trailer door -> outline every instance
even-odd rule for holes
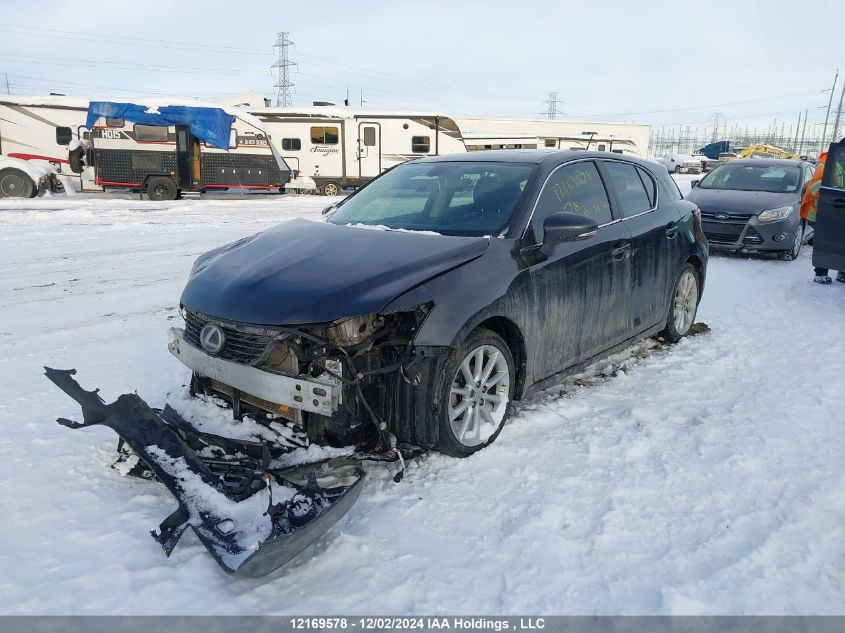
[[[178,179],[179,187],[185,189],[191,189],[198,185],[200,180],[200,152],[198,139],[191,134],[187,126],[176,126],[176,143]]]
[[[381,127],[379,123],[375,122],[360,122],[358,128],[358,159],[359,167],[358,174],[359,178],[373,178],[381,173]]]

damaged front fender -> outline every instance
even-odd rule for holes
[[[75,370],[59,370],[45,367],[46,377],[82,406],[83,423],[61,418],[58,423],[73,429],[99,424],[112,428],[177,499],[179,506],[152,534],[168,557],[189,526],[220,566],[228,573],[248,577],[260,577],[280,568],[323,534],[345,514],[358,498],[366,475],[359,465],[336,460],[331,464],[340,475],[334,477],[336,485],[324,488],[318,481],[319,469],[273,469],[269,450],[260,443],[238,441],[197,431],[168,406],[162,411],[154,410],[136,394],[122,394],[114,403],[106,404],[96,391],[86,391],[74,380]]]

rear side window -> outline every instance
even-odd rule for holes
[[[72,139],[73,135],[72,131],[70,127],[56,127],[56,143],[59,145],[69,145]]]
[[[608,161],[604,163],[609,179],[609,185],[613,190],[620,206],[620,211],[623,217],[629,217],[650,210],[652,206],[642,180],[639,175],[636,167],[632,164]]]
[[[594,162],[585,161],[561,167],[552,174],[545,184],[534,211],[531,227],[534,237],[535,243],[541,243],[543,238],[543,223],[549,215],[559,212],[573,213],[593,219],[600,225],[610,222],[612,218],[607,194]]]
[[[285,151],[297,151],[301,149],[301,140],[298,138],[282,138],[282,149]]]
[[[154,126],[138,124],[134,124],[134,135],[136,141],[149,142],[166,142],[168,139],[168,131],[167,127],[161,126]]]
[[[650,204],[650,208],[656,207],[656,184],[652,176],[645,170],[637,166],[637,171],[642,181],[649,199]]]

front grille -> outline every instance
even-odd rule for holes
[[[715,211],[701,211],[702,220],[709,222],[721,224],[735,224],[744,226],[750,218],[750,216],[746,215]],[[717,215],[726,215],[726,218],[717,217]]]
[[[716,244],[732,245],[737,243],[744,230],[750,216],[718,211],[702,211],[701,213],[703,230],[709,242]],[[717,215],[726,217],[717,217]]]
[[[245,326],[220,321],[216,319],[210,319],[190,311],[186,311],[185,328],[185,337],[192,344],[201,349],[200,332],[204,325],[210,321],[221,327],[224,332],[226,340],[223,348],[217,356],[224,359],[241,364],[253,365],[260,361],[264,356],[274,338],[274,333],[266,331],[259,332]]]

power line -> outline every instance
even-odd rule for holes
[[[291,95],[294,84],[290,80],[289,69],[298,65],[289,59],[289,48],[294,44],[288,39],[289,32],[279,32],[273,48],[278,50],[278,57],[276,62],[271,65],[271,69],[276,69],[278,73],[278,78],[275,84],[277,98],[276,101],[276,106],[286,107],[292,105],[292,100]]]

